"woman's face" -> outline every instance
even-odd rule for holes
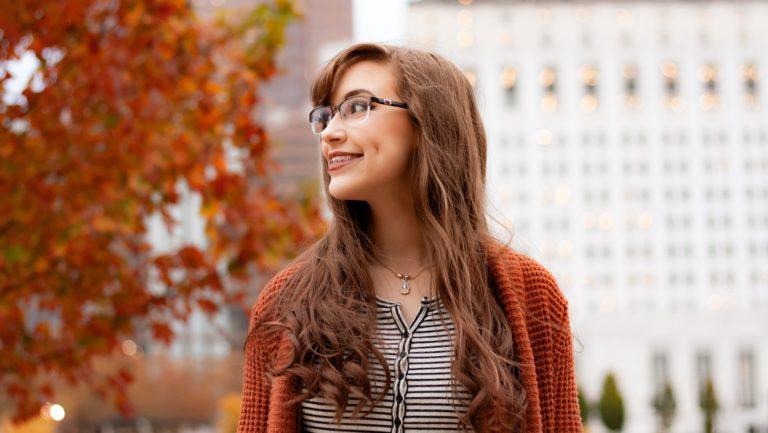
[[[338,151],[364,155],[340,168],[329,172],[330,177],[329,192],[335,198],[341,200],[361,200],[370,202],[387,194],[407,194],[409,183],[407,177],[409,160],[414,149],[415,139],[415,129],[411,123],[407,109],[373,102],[371,106],[368,119],[360,124],[351,124],[340,117],[338,111],[321,133],[321,143],[324,162],[328,168],[331,152]],[[403,102],[395,92],[395,79],[389,66],[378,62],[361,61],[349,67],[337,81],[331,95],[331,104],[337,105],[344,100],[349,92],[359,89],[366,90],[362,94]]]

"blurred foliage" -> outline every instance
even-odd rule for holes
[[[588,423],[590,411],[589,403],[583,391],[581,386],[578,386],[578,399],[580,410],[580,415],[583,425],[589,424]]]
[[[0,0],[0,165],[0,389],[17,422],[35,416],[44,402],[54,400],[57,378],[71,385],[84,383],[102,398],[108,398],[126,416],[134,407],[126,389],[135,377],[125,366],[105,376],[94,374],[93,360],[101,356],[120,356],[120,344],[141,329],[151,330],[153,338],[168,344],[174,337],[172,321],[185,320],[194,308],[213,316],[226,304],[243,303],[245,288],[256,272],[273,272],[318,236],[325,228],[315,202],[282,199],[275,194],[270,175],[279,167],[269,156],[269,136],[258,120],[259,86],[276,73],[275,56],[285,41],[285,26],[298,15],[291,1],[279,0],[215,20],[202,20],[184,0]],[[154,252],[148,242],[147,221],[157,215],[170,231],[176,223],[170,212],[181,200],[179,185],[200,196],[206,246],[184,245],[172,251]],[[29,84],[14,101],[5,86],[13,77],[9,63],[31,55],[37,64]]]
[[[234,393],[226,396],[219,401],[219,410],[217,428],[218,433],[236,433],[240,413],[242,404],[242,399],[239,393]]]
[[[624,409],[623,400],[619,390],[613,373],[608,373],[604,380],[601,396],[599,402],[599,411],[601,419],[606,428],[612,431],[621,431],[624,423]]]
[[[658,390],[652,401],[652,406],[660,421],[662,431],[666,432],[670,429],[677,409],[675,396],[673,390],[671,382],[666,380],[662,389]]]
[[[140,356],[117,358],[100,358],[94,364],[94,370],[101,375],[123,368],[129,369],[135,378],[127,389],[127,397],[133,402],[136,417],[126,417],[119,413],[113,405],[95,395],[83,384],[73,387],[62,387],[58,400],[68,413],[62,424],[69,431],[89,431],[102,429],[105,423],[133,422],[139,417],[149,420],[155,428],[182,423],[210,424],[220,413],[220,404],[227,396],[240,393],[242,388],[242,353],[234,351],[223,357],[206,356],[172,355],[165,350],[156,353]]]
[[[717,414],[720,408],[712,377],[707,377],[706,384],[699,397],[699,404],[704,416],[704,433],[713,433]]]
[[[53,433],[56,431],[55,422],[49,418],[44,418],[38,415],[18,425],[11,422],[7,419],[3,419],[0,422],[0,433]]]

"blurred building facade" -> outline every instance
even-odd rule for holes
[[[426,0],[409,2],[408,45],[435,50],[458,64],[474,85],[489,139],[488,190],[491,213],[514,231],[512,246],[538,259],[553,272],[570,303],[579,385],[591,402],[599,398],[605,373],[615,372],[626,410],[625,433],[656,431],[656,419],[650,401],[666,380],[672,381],[678,408],[672,432],[699,432],[703,422],[697,394],[711,375],[721,408],[716,426],[723,432],[768,431],[768,213],[768,93],[765,89],[768,76],[768,3],[752,1],[602,2]],[[599,431],[601,423],[593,416],[590,425]],[[511,235],[497,226],[501,239]]]

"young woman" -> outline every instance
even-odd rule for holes
[[[358,44],[341,51],[320,71],[311,88],[310,126],[319,139],[323,160],[323,184],[333,217],[329,231],[265,285],[253,307],[245,353],[243,400],[238,432],[383,432],[448,431],[545,432],[568,433],[581,431],[567,303],[551,273],[531,258],[513,250],[491,236],[485,216],[486,137],[471,86],[459,68],[441,56],[417,49],[377,44]]]

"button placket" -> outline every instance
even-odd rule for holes
[[[450,373],[449,353],[455,347],[453,323],[443,304],[434,298],[429,304],[428,312],[418,325],[408,325],[402,317],[402,303],[376,298],[376,314],[375,344],[384,357],[384,364],[379,366],[375,357],[371,356],[370,361],[375,368],[371,375],[372,392],[381,392],[386,385],[384,370],[390,369],[389,395],[375,406],[374,412],[381,415],[363,419],[344,415],[343,422],[349,431],[385,431],[389,432],[430,431],[439,430],[447,424],[455,425],[458,418],[448,413],[449,406],[457,404],[448,393],[448,388],[436,389],[436,377],[447,377]],[[336,409],[332,402],[316,397],[302,402],[301,413],[302,430],[317,432],[338,431],[339,426],[334,418]],[[405,407],[404,415],[395,419],[393,412],[397,381],[407,379],[407,395],[401,394],[401,400]],[[398,364],[401,351],[401,340],[412,337],[406,347],[407,355],[407,369],[400,370]],[[462,389],[459,403],[462,409],[467,409],[471,400],[468,390]],[[392,305],[401,305],[399,316]],[[405,415],[410,423],[405,425]]]
[[[428,312],[428,303],[424,298],[420,309],[410,328],[407,326],[400,309],[400,304],[394,304],[390,306],[390,311],[401,333],[401,338],[398,345],[398,357],[395,363],[395,379],[394,393],[395,397],[393,401],[392,413],[393,419],[392,433],[402,433],[404,428],[403,425],[405,414],[405,398],[408,386],[407,381],[408,363],[408,356],[414,332],[426,316]]]

